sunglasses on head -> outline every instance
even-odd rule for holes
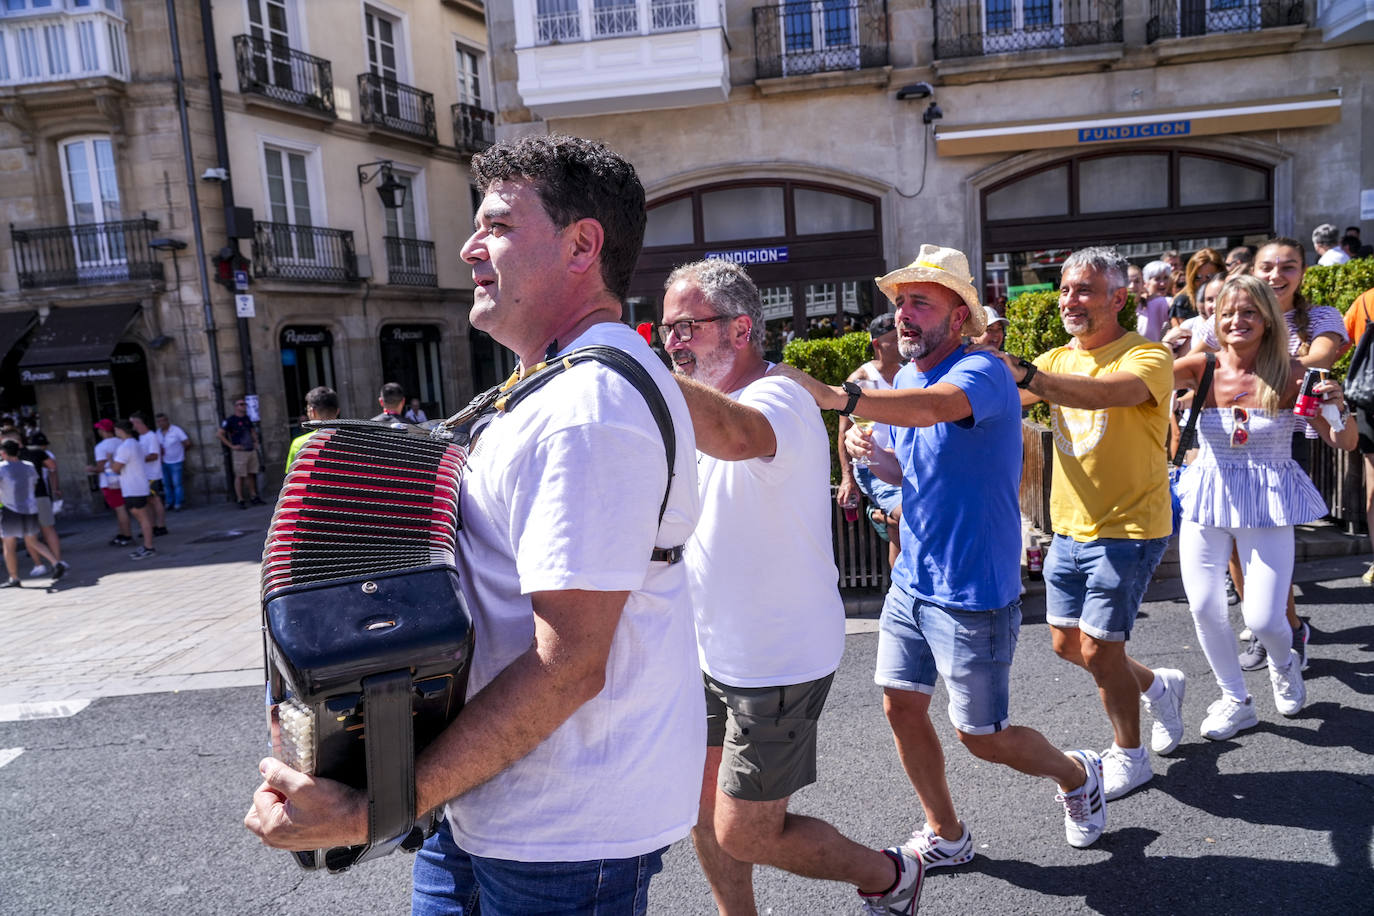
[[[1248,430],[1249,414],[1246,408],[1239,406],[1233,406],[1232,412],[1233,427],[1230,438],[1230,446],[1234,448],[1246,445],[1249,437]]]

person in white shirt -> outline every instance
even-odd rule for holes
[[[1312,233],[1312,242],[1318,256],[1317,265],[1322,266],[1334,266],[1346,263],[1350,260],[1350,256],[1338,245],[1339,233],[1334,224],[1324,223],[1315,228]]]
[[[476,285],[470,323],[519,355],[522,370],[586,344],[606,345],[625,352],[645,369],[665,402],[675,437],[671,478],[662,434],[644,395],[619,373],[596,361],[579,362],[485,425],[470,453],[460,492],[459,576],[479,637],[470,666],[467,702],[452,723],[415,760],[416,811],[445,807],[446,820],[415,857],[413,913],[482,913],[639,914],[647,912],[648,888],[668,845],[687,835],[696,819],[705,743],[705,714],[684,565],[677,558],[699,515],[692,420],[670,373],[633,329],[620,320],[646,222],[642,187],[631,164],[596,142],[554,135],[505,140],[473,158],[472,179],[482,192],[475,231],[460,250]],[[360,844],[369,837],[366,796],[340,783],[308,777],[269,757],[244,825],[271,847],[301,849]]]
[[[753,863],[771,865],[803,876],[852,883],[871,912],[914,913],[925,867],[920,857],[899,847],[878,851],[851,841],[824,820],[787,813],[790,796],[816,779],[817,724],[843,651],[844,618],[830,536],[828,434],[813,398],[796,381],[766,375],[772,367],[762,356],[762,305],[757,288],[740,266],[724,260],[707,260],[680,266],[668,278],[659,335],[687,396],[697,437],[702,516],[685,552],[696,620],[697,640],[707,705],[707,751],[700,812],[691,836],[721,914],[754,912]]]
[[[162,496],[163,482],[161,452],[161,443],[157,434],[147,422],[147,416],[141,412],[135,412],[130,415],[130,420],[145,456],[145,465],[144,469],[149,485],[149,505],[154,527],[153,532],[155,536],[167,535],[166,522],[166,502]]]
[[[142,545],[130,554],[131,558],[138,560],[146,559],[155,555],[153,544],[153,528],[149,504],[150,487],[145,469],[146,463],[142,447],[130,422],[121,420],[115,424],[115,436],[120,441],[110,461],[111,469],[117,473],[125,506],[138,522],[141,530]]]
[[[115,421],[105,417],[94,424],[98,439],[94,449],[94,463],[87,466],[87,474],[98,475],[99,485],[105,503],[116,514],[117,526],[116,536],[109,542],[111,546],[127,546],[133,543],[130,515],[122,496],[119,473],[111,467],[111,460],[120,443],[115,434]]]
[[[185,506],[184,473],[185,450],[193,445],[186,433],[179,426],[170,423],[169,416],[160,412],[155,415],[156,433],[161,450],[162,475],[167,502],[173,511],[181,511]]]

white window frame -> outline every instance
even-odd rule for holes
[[[67,138],[58,144],[59,170],[61,174],[68,226],[99,225],[122,221],[128,217],[123,212],[123,196],[119,186],[117,147],[111,136],[102,134],[86,134]],[[105,269],[112,265],[128,263],[128,250],[115,251],[112,245],[113,235],[107,230],[91,236],[83,249],[82,237],[74,230],[71,239],[78,275],[87,270],[103,275]],[[78,145],[85,146],[88,171],[93,201],[99,211],[94,214],[97,218],[88,223],[78,224],[75,209],[67,158],[67,150]],[[116,220],[104,211],[104,200],[100,187],[98,159],[95,154],[94,142],[103,140],[109,144],[114,172],[115,192],[120,211]],[[128,240],[120,233],[124,246]]]
[[[369,13],[392,21],[396,58],[396,82],[408,85],[413,85],[409,20],[407,12],[377,0],[365,0],[360,6],[360,19],[361,35],[363,40],[362,59],[367,72],[372,72],[368,53],[367,18]]]
[[[328,228],[329,224],[323,174],[322,154],[319,146],[273,135],[257,133],[257,158],[262,196],[262,211],[270,222],[274,222],[271,213],[271,194],[266,162],[266,153],[269,146],[284,152],[303,154],[305,159],[310,208],[311,225],[316,228]],[[304,263],[313,259],[290,259]],[[289,257],[278,252],[278,257],[285,260]]]
[[[488,64],[488,57],[486,49],[467,40],[461,36],[454,34],[452,40],[455,67],[454,80],[457,101],[488,110],[495,109],[486,103],[492,95]],[[463,69],[459,64],[459,52],[471,54],[476,58],[476,70],[475,77],[478,84],[477,101],[470,101],[465,97],[467,93],[463,76]]]
[[[430,234],[427,207],[426,176],[424,168],[393,161],[393,170],[396,175],[409,181],[410,187],[407,193],[407,199],[413,201],[414,205],[416,240],[427,241],[434,240]],[[383,218],[384,235],[388,234],[386,230],[386,214]],[[374,192],[369,198],[377,200]]]
[[[1051,24],[1036,27],[1038,31],[1033,42],[1025,29],[1025,6],[1028,0],[1010,0],[1012,18],[1011,29],[1006,32],[993,32],[988,28],[987,17],[988,11],[986,1],[980,5],[982,23],[984,53],[1023,51],[1039,48],[1054,48],[1063,46],[1063,0],[1053,0],[1051,7]]]

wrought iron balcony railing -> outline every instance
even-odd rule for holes
[[[363,123],[381,127],[437,144],[436,118],[433,94],[372,73],[362,73],[358,77],[361,118]]]
[[[1163,38],[1187,37],[1216,33],[1253,31],[1268,28],[1305,24],[1304,0],[1150,0],[1150,17],[1146,25],[1147,44]]]
[[[24,229],[10,227],[18,284],[21,289],[61,286],[80,286],[140,280],[162,280],[164,268],[149,246],[159,224],[145,215],[141,218],[121,221]]]
[[[983,4],[972,0],[935,0],[935,57],[944,59],[1054,48],[1074,47],[1123,42],[1122,0],[992,0]]]
[[[494,113],[478,106],[460,102],[453,105],[451,111],[455,145],[460,153],[471,155],[482,151],[493,145],[495,141]]]
[[[332,116],[336,114],[333,91],[331,62],[251,35],[234,36],[235,53],[240,91],[264,96],[275,100],[316,110]]]
[[[435,242],[384,235],[384,241],[388,270],[388,282],[392,285],[400,285],[438,287],[435,247]]]
[[[753,17],[757,78],[762,79],[831,71],[856,70],[884,66],[889,60],[888,18],[885,0],[803,0],[753,8]]]
[[[347,230],[275,222],[257,221],[255,225],[252,253],[253,272],[255,277],[315,282],[351,282],[358,279],[353,233]]]

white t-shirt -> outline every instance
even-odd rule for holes
[[[161,446],[158,434],[154,430],[150,431],[137,437],[144,452],[145,458],[145,475],[150,480],[161,480]],[[150,462],[146,460],[148,456],[153,456],[155,460]]]
[[[150,492],[147,474],[145,470],[145,457],[142,447],[136,438],[117,440],[119,444],[112,459],[124,465],[119,472],[120,487],[125,497],[135,496],[147,496]]]
[[[1334,247],[1329,249],[1321,256],[1317,262],[1319,266],[1334,266],[1344,264],[1350,260],[1350,256],[1342,249],[1338,247]]]
[[[729,462],[699,453],[697,469],[702,497],[702,517],[687,546],[686,559],[694,606],[701,668],[712,678],[732,686],[749,688],[796,684],[824,677],[837,669],[844,644],[844,606],[838,591],[831,533],[829,437],[813,398],[791,380],[764,377],[730,396],[766,415],[778,443],[774,457]]]
[[[120,489],[120,475],[112,469],[110,462],[122,441],[116,437],[108,437],[96,443],[94,451],[95,460],[94,464],[99,468],[100,486],[107,489]]]
[[[609,321],[592,327],[563,351],[590,344],[608,344],[629,353],[648,369],[668,402],[676,435],[675,477],[661,529],[658,516],[668,479],[663,440],[642,394],[617,372],[597,362],[578,363],[487,425],[472,451],[462,483],[458,566],[477,637],[469,678],[469,697],[479,691],[532,645],[535,630],[530,593],[569,589],[630,592],[607,659],[604,688],[531,752],[486,783],[447,803],[446,812],[458,846],[473,855],[530,862],[577,861],[643,855],[685,837],[696,820],[705,745],[705,709],[684,563],[649,562],[651,549],[685,544],[699,516],[693,428],[685,401],[670,373],[633,329]]]
[[[162,460],[171,464],[183,463],[185,459],[185,450],[184,443],[190,440],[187,435],[178,425],[168,425],[167,431],[157,430],[155,432],[162,451]]]

